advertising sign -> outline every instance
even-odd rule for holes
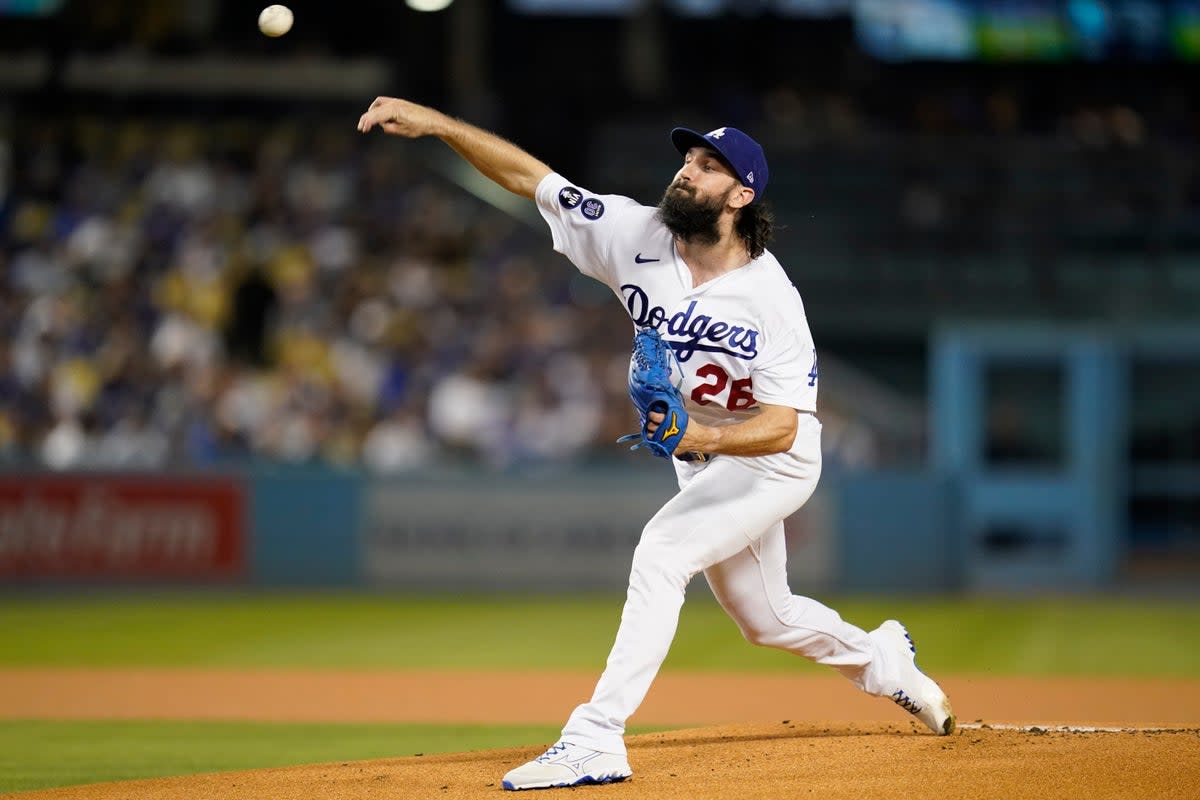
[[[477,475],[439,481],[379,480],[368,486],[364,507],[364,574],[371,585],[391,588],[455,590],[506,590],[621,589],[627,584],[633,552],[646,522],[676,490],[672,471],[589,474],[574,474],[568,471],[531,478]],[[795,588],[827,587],[831,583],[835,554],[826,499],[820,490],[803,509],[784,523],[789,543],[789,571]]]
[[[246,556],[243,489],[235,479],[118,475],[0,476],[0,579],[83,578],[169,578],[212,579],[237,577],[244,571]]]

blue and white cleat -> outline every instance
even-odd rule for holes
[[[516,790],[567,787],[585,784],[600,784],[620,781],[630,777],[632,773],[625,755],[600,752],[561,740],[537,758],[508,772],[501,781],[504,790]]]
[[[956,721],[949,699],[942,689],[915,665],[916,648],[911,637],[903,625],[895,620],[887,620],[870,634],[886,646],[900,653],[902,657],[898,661],[902,672],[897,684],[887,696],[917,718],[938,735],[950,735],[955,729]]]

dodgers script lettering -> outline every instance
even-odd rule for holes
[[[759,334],[757,330],[714,319],[708,315],[697,313],[698,300],[694,300],[683,310],[668,317],[665,309],[661,306],[651,306],[647,293],[634,283],[621,286],[628,312],[635,323],[642,327],[658,328],[666,323],[665,332],[675,338],[669,341],[680,362],[687,362],[696,351],[724,353],[740,359],[751,360],[757,356],[757,341]]]

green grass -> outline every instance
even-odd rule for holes
[[[456,752],[552,742],[559,730],[546,726],[506,727],[431,725],[297,724],[118,721],[114,722],[0,721],[0,793],[88,783],[294,765]]]
[[[622,596],[430,598],[371,594],[289,594],[163,593],[82,597],[9,597],[0,603],[0,666],[276,667],[299,669],[576,669],[599,673],[619,621]],[[942,674],[1149,676],[1200,678],[1200,638],[1182,633],[1200,629],[1200,603],[1177,601],[1086,598],[1007,600],[970,598],[914,599],[837,598],[826,601],[848,620],[868,629],[891,615],[906,622],[918,643],[922,666]],[[782,672],[820,669],[782,653],[746,645],[733,625],[706,593],[692,592],[665,668],[679,670]],[[570,630],[570,648],[544,632]]]
[[[968,673],[997,675],[1200,678],[1200,637],[1185,634],[1200,625],[1200,604],[1193,600],[1167,601],[1084,598],[1044,598],[1025,600],[967,599],[879,600],[844,598],[828,602],[847,620],[868,629],[889,617],[903,620],[918,645],[921,666],[938,674]],[[788,671],[796,668],[796,660],[782,654],[748,646],[724,634],[730,623],[714,619],[711,629],[695,619],[675,645],[669,665],[692,669]],[[803,668],[819,672],[822,668],[805,664]]]
[[[0,600],[0,667],[276,667],[292,669],[576,669],[599,675],[620,616],[622,596],[432,598],[374,594],[162,593],[79,596],[9,595]],[[547,743],[557,734],[551,728],[417,725],[275,724],[200,722],[98,722],[0,721],[0,792],[104,781]],[[1008,600],[968,598],[898,599],[848,597],[825,600],[848,620],[868,629],[889,616],[904,620],[918,642],[922,666],[938,674],[1172,677],[1200,679],[1200,617],[1197,602],[1087,598]],[[763,672],[820,672],[819,668],[785,654],[747,645],[709,595],[694,590],[686,605],[666,669]],[[570,631],[570,648],[545,631]]]

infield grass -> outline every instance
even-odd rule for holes
[[[507,727],[430,725],[304,724],[132,721],[96,722],[0,721],[0,793],[78,784],[317,763],[351,761],[487,749],[532,744],[550,745],[559,734],[556,726],[515,726]]]

